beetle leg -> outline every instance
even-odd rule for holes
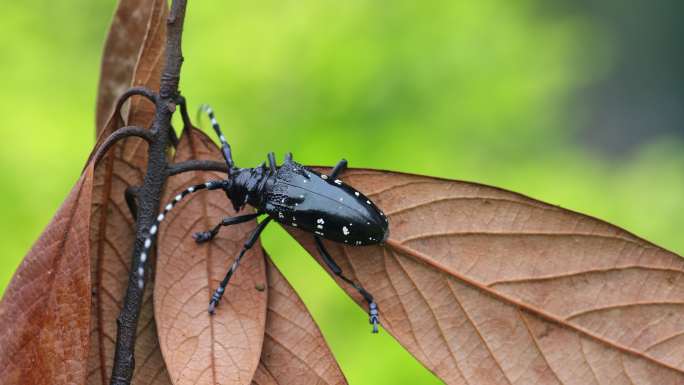
[[[242,223],[252,220],[263,214],[264,213],[260,211],[252,214],[243,215],[231,217],[227,217],[223,218],[220,222],[211,229],[207,231],[199,232],[194,233],[192,236],[197,243],[203,243],[212,240],[218,233],[221,227],[226,226]]]
[[[247,250],[249,250],[257,241],[261,233],[271,220],[271,217],[268,217],[258,225],[250,237],[248,238],[239,254],[229,269],[218,287],[213,294],[209,303],[208,312],[213,315],[215,313],[215,309],[223,295],[223,294],[228,283],[233,274],[238,267],[241,259]]]
[[[379,317],[379,313],[377,304],[374,300],[373,296],[368,292],[359,284],[343,275],[342,270],[333,259],[325,248],[319,236],[314,236],[315,243],[320,254],[327,265],[333,273],[352,286],[362,295],[367,302],[369,307],[369,321],[373,326],[372,333],[378,333]]]
[[[345,159],[341,159],[333,169],[329,175],[329,178],[333,179],[335,178],[342,172],[347,168],[347,160]]]

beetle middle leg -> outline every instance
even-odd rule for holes
[[[263,212],[255,212],[257,213],[250,214],[231,217],[227,217],[223,218],[220,222],[211,229],[207,231],[193,233],[193,237],[197,243],[202,243],[207,242],[213,239],[218,233],[221,227],[226,226],[242,223],[252,220],[263,214]]]
[[[208,311],[211,315],[215,313],[215,309],[223,295],[230,279],[237,268],[245,252],[253,247],[262,232],[272,219],[268,217],[259,224],[251,235],[244,244],[242,249],[222,280],[219,286],[212,295],[209,305]]]
[[[369,308],[369,321],[373,326],[372,333],[378,333],[379,317],[378,307],[372,295],[367,291],[358,283],[350,279],[343,274],[342,270],[327,251],[319,236],[313,236],[319,253],[328,267],[333,273],[352,286],[361,294],[368,304]]]

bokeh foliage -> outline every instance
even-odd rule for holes
[[[290,150],[304,164],[332,165],[344,156],[351,166],[398,170],[493,184],[608,220],[660,245],[681,253],[684,245],[679,229],[684,222],[684,206],[679,201],[684,194],[682,143],[666,136],[615,162],[576,144],[576,131],[587,119],[575,109],[577,92],[611,72],[616,57],[607,32],[584,14],[555,11],[540,0],[474,2],[439,0],[382,2],[354,0],[342,2],[306,0],[235,1],[190,1],[184,39],[185,62],[181,86],[193,109],[204,101],[212,104],[231,141],[238,165],[251,166],[261,162],[269,150],[280,156]],[[0,291],[6,286],[16,266],[75,182],[93,143],[94,108],[101,48],[115,1],[72,0],[57,2],[29,0],[4,4],[0,21],[1,83],[0,92],[0,179],[2,183],[0,234],[4,251],[0,264]],[[285,232],[272,226],[263,239],[267,249],[306,302],[322,329],[351,384],[439,384],[387,335],[370,336],[365,316]]]

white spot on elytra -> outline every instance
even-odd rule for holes
[[[325,222],[323,218],[319,218],[318,220],[317,218],[317,223],[320,224],[324,224]]]
[[[282,212],[278,212],[278,216],[280,219],[284,218],[284,216]]]
[[[357,241],[356,240],[355,245],[360,245],[363,243],[361,241]]]
[[[297,227],[298,226],[297,223],[293,222],[292,223],[291,225],[294,227]]]
[[[365,202],[370,205],[372,203],[368,200]]]
[[[322,230],[323,229],[323,225],[319,225],[321,224],[317,225],[317,228]]]
[[[321,232],[319,231],[315,231],[314,230],[315,234],[322,236],[323,236],[325,235]]]
[[[356,195],[357,197],[361,195],[360,194],[357,190],[355,193],[355,197]]]
[[[342,202],[343,201],[343,197],[341,197],[338,199]]]
[[[325,180],[329,179],[328,178],[328,176],[324,174],[320,176],[322,177],[321,178]]]
[[[334,182],[335,184],[340,185],[342,184],[342,181],[338,179],[335,179]]]
[[[349,231],[347,227],[345,226],[343,226],[342,229],[342,231],[345,236],[349,234]]]

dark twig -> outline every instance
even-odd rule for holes
[[[125,199],[130,212],[134,220],[138,219],[137,218],[137,202],[136,200],[139,193],[139,186],[129,186],[124,192]]]
[[[184,97],[179,95],[178,99],[177,101],[180,107],[181,115],[183,122],[186,127],[188,127],[192,126],[188,113],[186,101]]]
[[[138,137],[144,139],[149,143],[153,141],[153,136],[150,131],[136,126],[127,126],[119,128],[108,137],[104,141],[98,148],[91,160],[96,164],[97,164],[110,148],[120,140],[130,137]]]
[[[179,139],[176,132],[174,127],[171,124],[170,126],[169,134],[170,136],[170,140],[171,144],[175,147],[177,147],[179,142]],[[187,127],[187,123],[185,126]]]
[[[145,87],[137,86],[135,87],[131,87],[118,98],[115,108],[115,113],[119,113],[124,103],[132,96],[143,96],[155,105],[157,103],[158,97],[156,93]]]
[[[136,238],[134,246],[128,285],[121,312],[117,320],[117,333],[115,354],[110,385],[130,385],[135,365],[134,361],[136,334],[144,289],[138,286],[137,268],[140,264],[140,255],[144,247],[144,239],[148,236],[149,228],[156,217],[167,173],[167,149],[171,143],[171,118],[175,110],[178,99],[178,86],[182,62],[181,41],[186,5],[186,0],[173,0],[167,21],[166,60],[161,79],[159,95],[155,99],[155,116],[150,132],[153,137],[148,148],[148,162],[143,184],[138,191],[137,200]]]
[[[206,160],[189,160],[182,162],[168,165],[166,172],[167,177],[190,171],[210,171],[227,172],[227,167],[225,162],[212,161]]]

